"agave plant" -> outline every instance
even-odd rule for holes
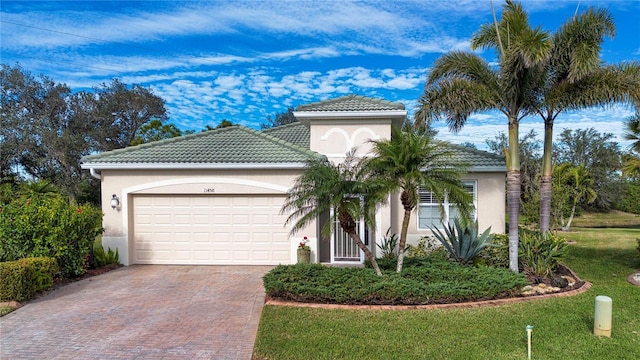
[[[431,229],[433,234],[443,245],[447,250],[452,258],[463,264],[469,264],[485,247],[492,246],[493,236],[490,232],[491,227],[488,228],[478,237],[478,226],[477,222],[467,225],[463,225],[457,218],[454,221],[455,228],[448,224],[444,229],[446,236],[439,229],[435,228]]]

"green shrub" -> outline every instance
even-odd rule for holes
[[[10,300],[23,301],[31,299],[37,292],[46,290],[52,286],[54,277],[58,271],[57,261],[52,258],[39,257],[41,258],[28,258],[5,262],[0,262],[0,279],[3,279],[0,283],[0,300],[5,301]]]
[[[94,251],[95,261],[96,267],[102,267],[111,264],[119,264],[119,258],[118,249],[115,250],[115,253],[110,247],[105,253],[104,247],[99,244],[94,244]]]
[[[67,277],[80,275],[85,272],[85,258],[96,236],[102,231],[101,226],[102,214],[100,210],[90,205],[77,206],[69,204],[68,200],[59,194],[48,194],[44,196],[33,196],[26,200],[19,199],[3,206],[0,215],[0,261],[9,261],[29,257],[47,256],[56,258],[63,276]]]
[[[528,282],[522,274],[515,274],[507,269],[501,269],[485,267],[479,268],[465,266],[451,261],[436,260],[429,258],[409,258],[401,274],[390,272],[381,277],[376,276],[374,270],[367,268],[349,268],[329,267],[317,264],[280,265],[273,269],[263,277],[265,292],[272,298],[291,301],[348,304],[431,304],[469,301],[496,298],[517,291]],[[390,266],[392,260],[385,259],[380,266]]]
[[[474,264],[477,265],[489,266],[503,268],[509,268],[508,234],[493,234],[493,246],[485,247],[474,260]]]
[[[57,260],[55,258],[47,257],[35,257],[31,258],[26,258],[18,260],[28,266],[33,267],[35,271],[33,280],[35,285],[35,291],[38,292],[46,290],[53,286],[54,280],[59,274],[59,268]]]
[[[441,247],[436,239],[432,237],[428,236],[424,236],[418,241],[417,245],[408,245],[406,249],[406,257],[425,257],[432,253],[432,252],[436,250],[441,249]]]
[[[538,231],[520,230],[519,253],[519,262],[522,270],[526,275],[531,277],[550,278],[552,277],[559,264],[559,260],[567,253],[567,244],[565,239],[550,232],[548,232],[546,237]]]
[[[468,264],[485,248],[492,245],[493,236],[490,232],[490,227],[483,232],[482,234],[478,235],[478,226],[477,221],[469,225],[462,225],[457,218],[454,222],[455,228],[448,224],[445,228],[446,237],[439,229],[432,229],[432,233],[443,245],[449,253],[451,258],[463,264]]]
[[[2,281],[0,284],[0,301],[9,301],[11,300],[22,301],[30,299],[35,293],[35,283],[30,279],[33,279],[35,271],[33,267],[27,266],[23,263],[18,261],[10,261],[0,263],[0,278]]]

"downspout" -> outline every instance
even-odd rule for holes
[[[96,179],[101,180],[102,180],[101,174],[94,168],[90,168],[90,175]]]

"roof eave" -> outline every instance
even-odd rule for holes
[[[90,162],[81,164],[81,169],[110,170],[174,170],[197,169],[284,169],[300,169],[305,167],[306,163],[302,162],[296,163],[113,163]]]
[[[482,172],[502,172],[506,173],[508,171],[507,170],[506,166],[470,166],[467,171],[469,172],[473,172],[477,173]]]
[[[301,111],[293,112],[294,116],[300,120],[323,119],[366,118],[387,118],[404,120],[407,115],[407,110],[369,110],[367,111]]]

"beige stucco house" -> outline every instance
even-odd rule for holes
[[[348,151],[356,147],[360,156],[368,156],[371,146],[367,140],[389,138],[392,124],[400,125],[407,115],[403,104],[353,95],[297,107],[294,114],[301,122],[259,131],[240,126],[233,126],[84,157],[82,167],[101,180],[104,225],[103,246],[118,249],[122,264],[213,264],[264,265],[296,263],[296,248],[304,236],[308,238],[312,253],[312,261],[334,263],[363,261],[362,253],[339,231],[334,231],[330,239],[320,239],[321,222],[330,221],[329,214],[292,236],[281,209],[287,192],[310,158],[325,157],[334,162],[341,162]],[[505,232],[505,163],[503,157],[467,148],[452,146],[457,157],[472,165],[464,179],[467,190],[473,193],[477,219],[481,230],[491,226],[494,233]],[[445,219],[441,219],[437,204],[429,192],[422,191],[420,204],[412,217],[408,241],[414,243],[423,236],[432,234],[428,226],[442,224],[455,216],[455,208],[445,205]],[[375,252],[387,229],[399,234],[403,210],[396,195],[392,197],[389,204],[379,209],[374,229],[360,225],[368,246]]]

